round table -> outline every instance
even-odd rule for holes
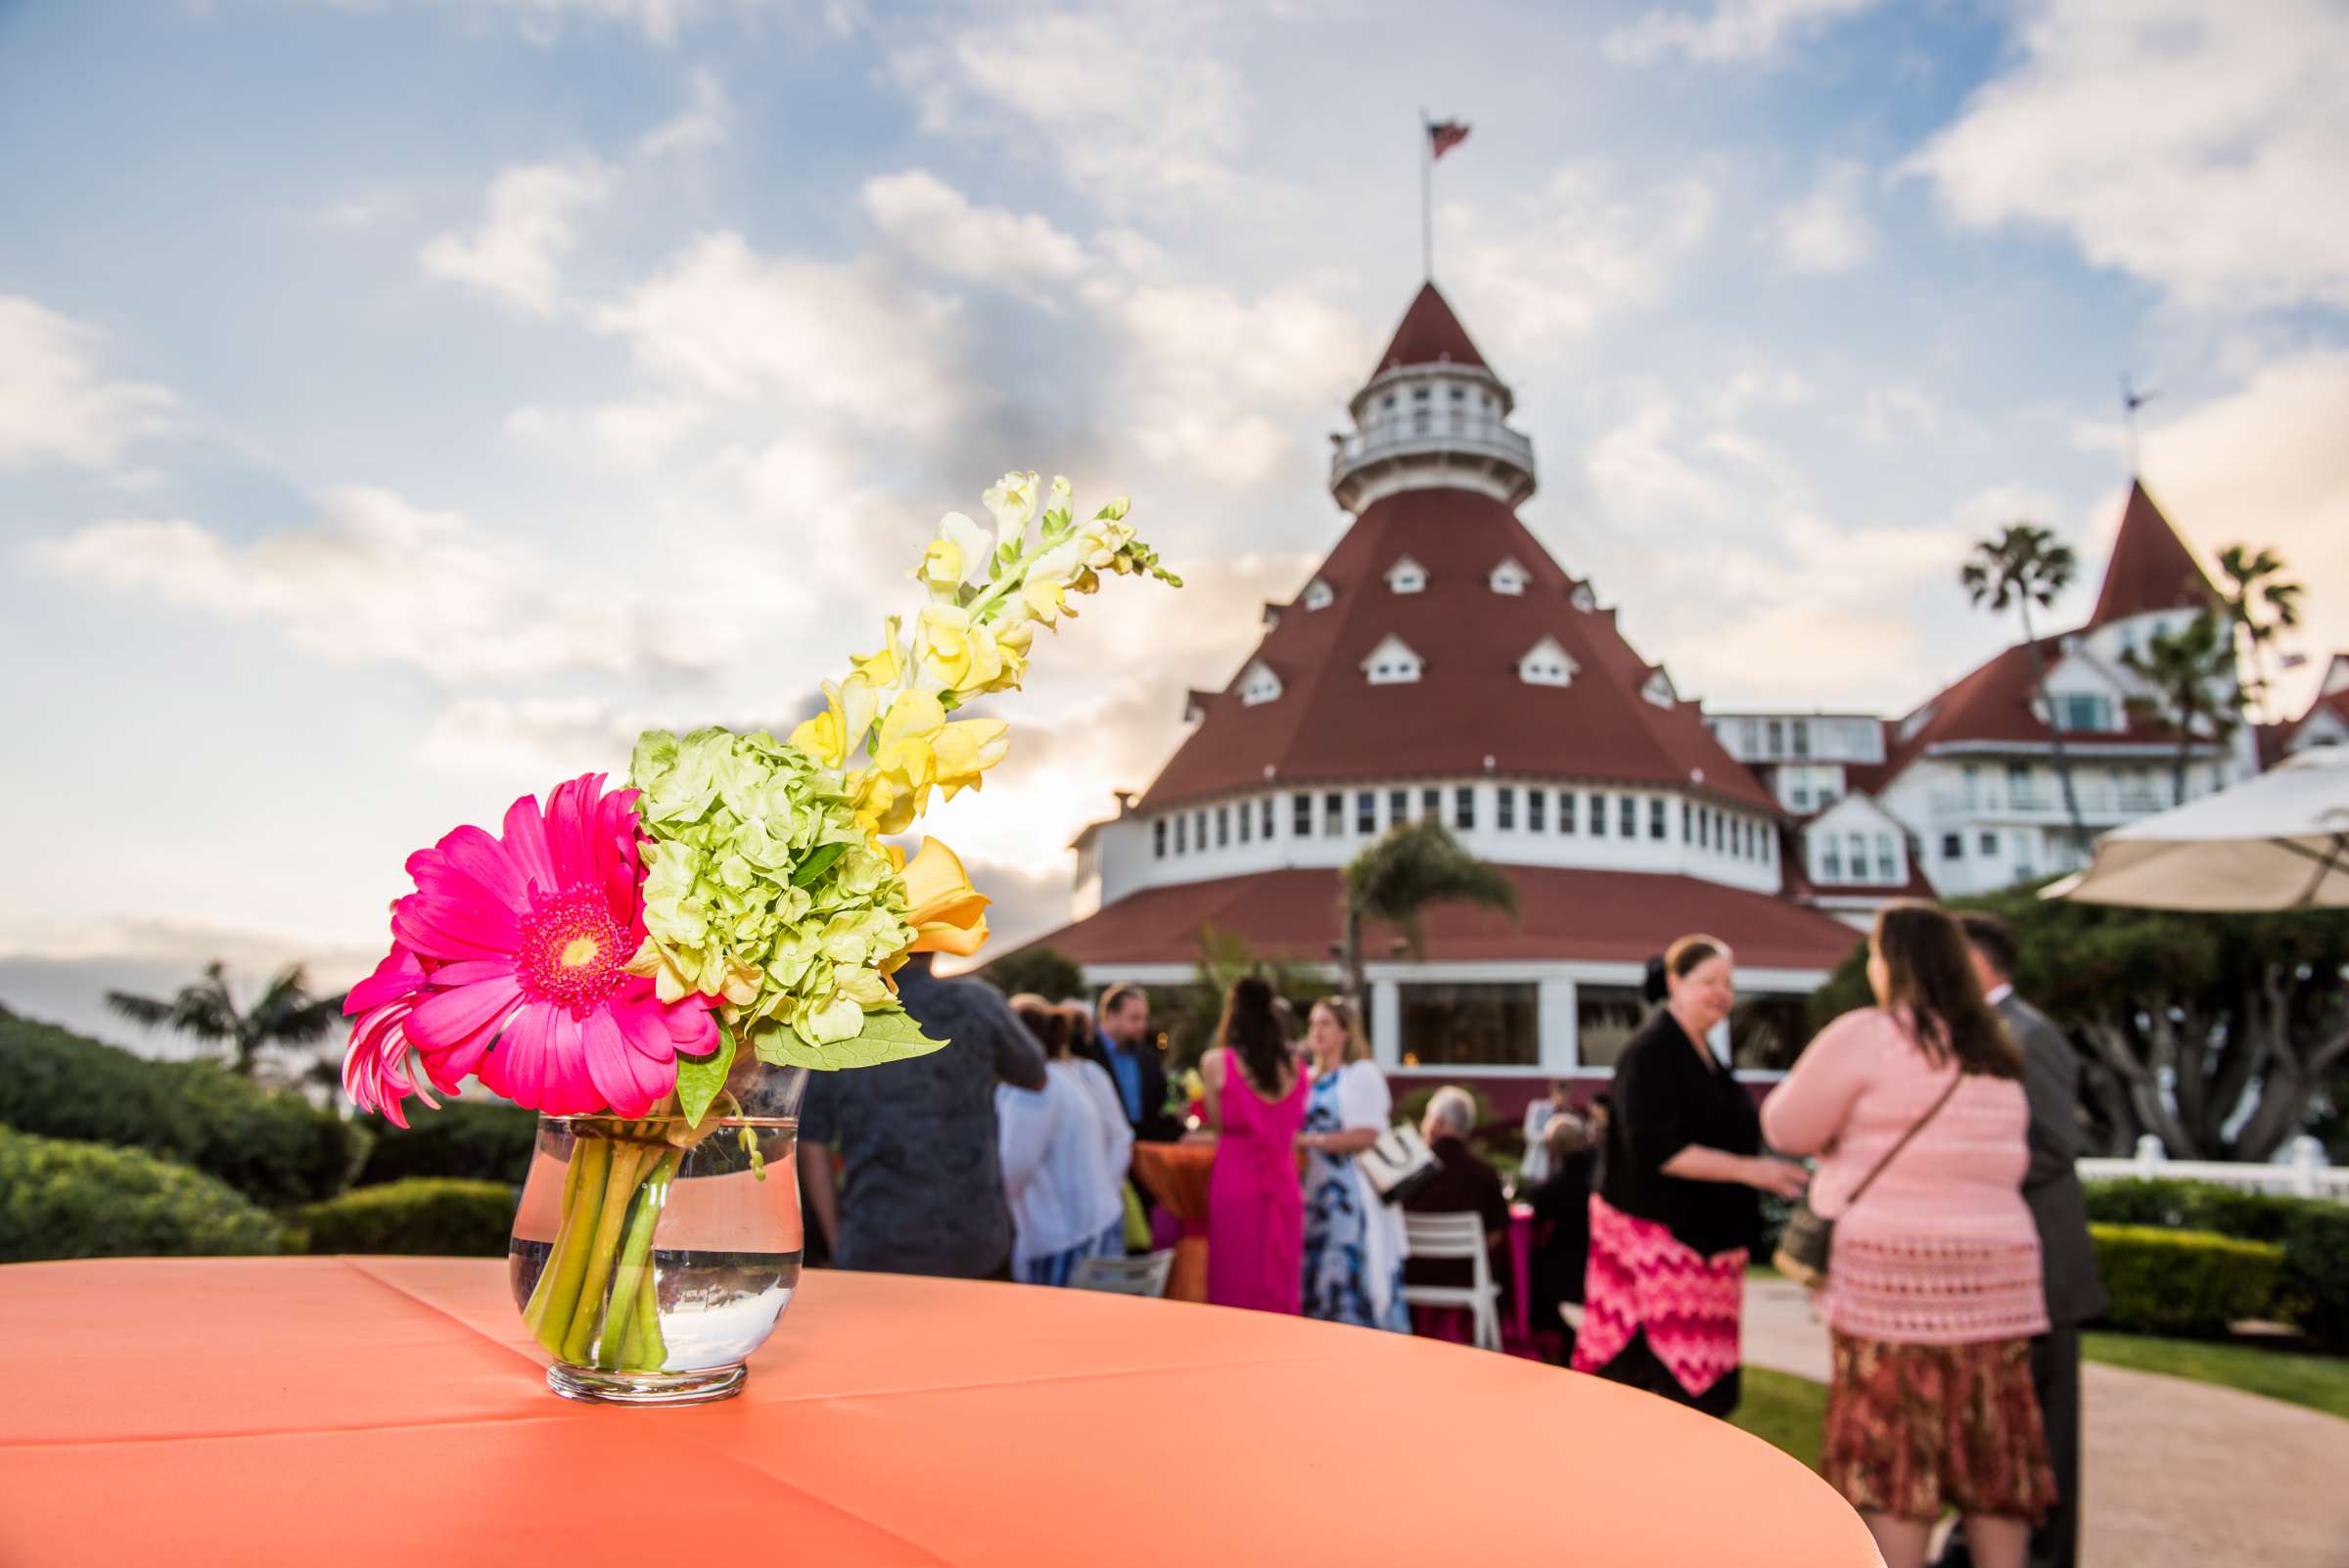
[[[1066,1290],[813,1270],[738,1400],[670,1411],[572,1405],[546,1392],[540,1352],[523,1334],[500,1261],[399,1258],[115,1261],[0,1268],[0,1561],[17,1568],[104,1562],[427,1568],[535,1562],[649,1568],[748,1557],[856,1567],[956,1565],[1444,1562],[1835,1568],[1879,1562],[1858,1518],[1805,1467],[1727,1425],[1614,1385],[1508,1357],[1296,1318]]]

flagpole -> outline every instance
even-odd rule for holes
[[[1427,112],[1423,105],[1418,112],[1418,137],[1422,179],[1423,279],[1432,283],[1432,142]]]

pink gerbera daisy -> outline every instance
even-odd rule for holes
[[[351,989],[345,999],[344,1013],[354,1020],[343,1076],[345,1089],[359,1108],[377,1110],[402,1129],[408,1126],[400,1103],[411,1094],[422,1093],[428,1104],[438,1104],[414,1084],[408,1065],[410,1046],[404,1031],[405,1022],[427,985],[426,969],[413,952],[396,944],[369,977]]]
[[[404,949],[421,969],[421,987],[401,995],[380,967],[375,1008],[353,1032],[353,1057],[366,1042],[373,1065],[346,1066],[346,1079],[369,1086],[375,1103],[408,1086],[395,1065],[409,1044],[421,1053],[431,1083],[451,1093],[468,1074],[516,1103],[555,1116],[598,1112],[639,1117],[672,1088],[678,1048],[702,1055],[716,1044],[715,1025],[699,995],[664,1005],[649,979],[630,976],[623,967],[645,938],[638,890],[636,791],[600,792],[604,775],[590,773],[550,791],[544,814],[528,795],[508,808],[502,839],[474,826],[460,827],[406,861],[418,891],[394,904],[392,966]]]

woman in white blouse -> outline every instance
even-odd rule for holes
[[[1390,1125],[1392,1102],[1386,1080],[1373,1062],[1358,1009],[1345,998],[1332,996],[1313,1004],[1306,1041],[1312,1065],[1312,1088],[1300,1142],[1308,1156],[1304,1178],[1305,1218],[1303,1303],[1305,1315],[1408,1333],[1411,1325],[1401,1292],[1405,1241],[1398,1208],[1384,1203],[1353,1156],[1369,1147]]]
[[[1012,1008],[1043,1049],[1049,1068],[1043,1089],[1031,1091],[999,1084],[995,1091],[1000,1164],[1014,1225],[1013,1276],[1023,1283],[1065,1286],[1082,1258],[1124,1255],[1123,1180],[1132,1139],[1112,1084],[1096,1065],[1068,1056],[1068,1019],[1034,996],[1013,997]]]

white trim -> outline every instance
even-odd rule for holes
[[[1397,635],[1390,633],[1381,640],[1361,662],[1359,667],[1372,685],[1417,682],[1424,669],[1424,660]]]
[[[1426,587],[1429,577],[1428,570],[1407,554],[1404,554],[1388,569],[1384,579],[1391,592],[1398,594],[1418,593]]]
[[[1252,661],[1242,673],[1240,691],[1244,706],[1257,706],[1276,700],[1282,695],[1284,689],[1276,672],[1261,658]]]
[[[1509,596],[1522,596],[1531,584],[1531,574],[1512,556],[1503,558],[1488,575],[1488,586],[1493,592]]]
[[[1566,688],[1580,671],[1579,667],[1552,635],[1545,634],[1518,660],[1517,671],[1522,683]]]
[[[1316,576],[1308,585],[1302,597],[1303,607],[1309,611],[1316,611],[1326,607],[1334,601],[1334,588],[1323,578]]]

